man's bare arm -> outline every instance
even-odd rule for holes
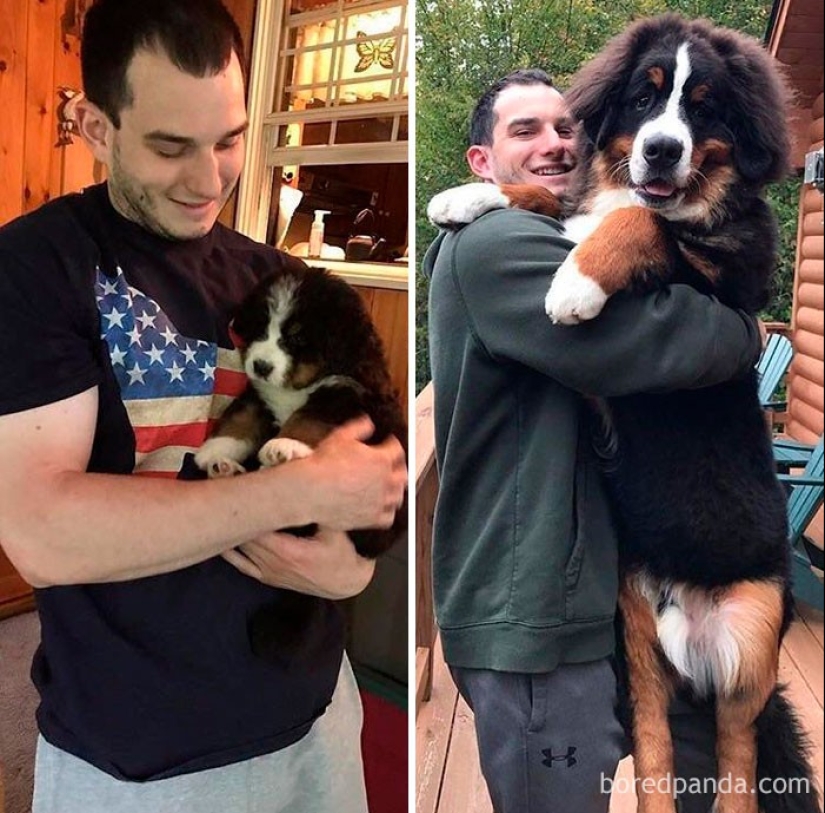
[[[333,434],[319,449],[320,453],[284,466],[226,480],[185,482],[86,472],[97,418],[97,389],[92,389],[64,401],[0,418],[0,448],[4,453],[0,472],[0,541],[12,562],[26,580],[39,587],[63,584],[127,580],[176,570],[220,554],[241,543],[280,528],[316,522],[338,530],[390,524],[404,491],[403,453],[395,440],[374,448],[359,442],[370,430],[369,421],[355,423]]]

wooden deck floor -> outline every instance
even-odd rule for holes
[[[472,713],[457,693],[438,647],[435,653],[432,698],[421,706],[416,723],[416,813],[492,813],[492,806],[479,768]],[[803,608],[800,618],[795,622],[785,639],[780,666],[780,679],[789,685],[789,695],[801,716],[812,742],[815,772],[821,788],[823,781],[825,744],[823,734],[823,688],[824,680],[823,649],[823,614],[809,608]],[[637,807],[633,794],[614,794],[609,813],[635,813]],[[632,761],[626,760],[620,765],[618,777],[632,777]],[[631,782],[616,785],[630,787]]]

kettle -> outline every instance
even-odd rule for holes
[[[375,217],[373,211],[367,208],[360,211],[353,221],[353,233],[347,241],[345,251],[345,258],[349,261],[367,261],[379,259],[386,252],[386,241],[382,238],[378,239],[373,235]]]

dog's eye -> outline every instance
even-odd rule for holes
[[[709,107],[704,104],[699,104],[694,107],[693,116],[698,120],[703,120],[707,119],[710,113]]]
[[[651,99],[651,95],[647,93],[636,98],[635,103],[635,109],[641,111],[646,109]]]

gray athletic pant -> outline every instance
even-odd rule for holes
[[[460,693],[474,712],[481,767],[496,813],[608,813],[609,791],[619,760],[629,752],[629,742],[616,715],[617,694],[615,673],[609,661],[605,660],[592,663],[560,666],[551,673],[525,674],[450,667]],[[700,713],[680,701],[671,710],[671,723],[676,751],[676,774],[681,777],[715,776],[715,724],[711,713]],[[708,813],[714,799],[696,794],[680,798],[680,813]]]
[[[39,738],[35,768],[35,788],[32,813],[368,813],[360,748],[362,712],[357,686],[349,663],[345,657],[331,704],[305,737],[286,749],[229,766],[152,782],[136,783],[120,781]]]

